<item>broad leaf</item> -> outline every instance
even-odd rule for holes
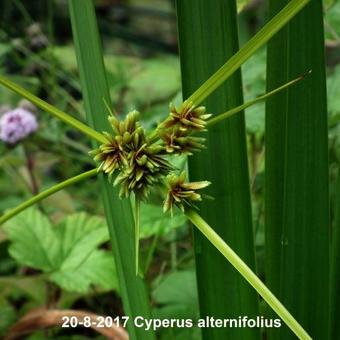
[[[8,234],[8,238],[13,242],[10,247],[9,250],[10,255],[18,261],[21,265],[27,266],[47,272],[54,270],[59,260],[59,243],[57,239],[56,234],[48,218],[35,209],[28,209],[5,224],[5,229]]]
[[[68,266],[67,268],[61,269],[51,274],[50,279],[66,290],[86,293],[88,290],[91,284],[95,284],[104,289],[118,289],[118,285],[115,271],[113,267],[113,263],[112,256],[109,252],[101,250],[97,250],[90,253],[88,257],[80,265],[72,267]]]
[[[192,271],[181,271],[172,273],[164,277],[153,290],[153,298],[157,306],[154,310],[154,316],[161,318],[189,318],[194,319],[198,318],[198,301],[196,281],[195,273]]]
[[[66,290],[75,291],[85,293],[93,283],[105,289],[117,288],[114,264],[108,251],[99,250],[98,246],[109,240],[109,236],[106,225],[101,218],[83,213],[79,213],[69,216],[58,226],[54,227],[46,217],[36,209],[28,209],[15,217],[5,225],[5,229],[12,243],[9,250],[11,256],[17,260],[19,264],[41,270],[48,275],[48,278]]]

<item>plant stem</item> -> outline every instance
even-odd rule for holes
[[[188,99],[198,105],[222,84],[227,79],[247,60],[262,46],[271,38],[296,15],[310,0],[292,0],[274,17],[254,36],[236,53],[215,73],[196,90]]]
[[[305,74],[273,90],[265,94],[243,104],[225,112],[217,115],[207,121],[206,127],[209,128],[216,124],[249,107],[258,103],[259,102],[263,101],[275,94],[304,79],[306,75],[307,75],[312,71],[310,71]]]
[[[96,140],[101,143],[105,143],[106,141],[105,137],[100,133],[90,127],[71,116],[58,109],[50,104],[39,98],[35,96],[31,93],[20,86],[5,78],[0,76],[0,84],[1,84],[28,100],[43,110],[49,113],[73,127],[80,131],[92,139]]]
[[[135,256],[136,276],[138,275],[139,269],[139,244],[140,224],[140,198],[139,200],[136,196],[135,198],[135,254],[136,252]]]
[[[247,265],[224,241],[194,210],[189,209],[184,212],[188,218],[221,253],[232,265],[248,282],[262,297],[268,304],[296,335],[299,339],[308,340],[312,339],[308,334],[294,318],[289,312],[268,288],[263,283],[251,269]]]
[[[37,195],[39,191],[39,190],[36,178],[34,172],[34,162],[32,156],[29,151],[27,145],[23,144],[23,148],[26,160],[26,164],[27,170],[30,178],[31,186],[30,184],[31,190],[33,195]]]
[[[2,216],[0,218],[0,225],[21,212],[27,208],[49,196],[65,188],[88,178],[93,176],[97,174],[97,169],[93,169],[59,183],[48,189],[39,193],[28,200],[22,203],[16,207],[10,210]]]

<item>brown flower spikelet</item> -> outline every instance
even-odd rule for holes
[[[172,102],[169,107],[170,111],[169,117],[158,127],[161,129],[167,129],[176,126],[182,131],[188,131],[186,130],[196,131],[200,131],[205,130],[206,120],[212,115],[206,113],[206,108],[203,106],[196,107],[192,102],[186,100],[177,109]]]
[[[199,151],[205,147],[204,144],[205,138],[191,136],[187,135],[187,133],[182,131],[177,128],[172,128],[174,129],[161,130],[159,134],[160,138],[162,139],[165,145],[165,149],[167,153],[174,154],[183,154],[192,155],[193,152]]]
[[[202,189],[211,184],[207,181],[193,182],[185,182],[186,176],[185,172],[182,172],[179,176],[175,174],[172,174],[167,177],[168,183],[168,190],[166,198],[164,202],[163,208],[163,212],[172,211],[174,206],[176,206],[184,212],[185,207],[192,206],[192,203],[196,201],[201,201],[202,198],[200,194],[195,191],[201,189]]]

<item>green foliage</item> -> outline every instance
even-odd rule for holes
[[[136,67],[136,71],[129,79],[126,85],[127,89],[126,100],[131,109],[132,108],[143,106],[144,107],[148,107],[154,103],[165,101],[169,101],[178,91],[180,87],[180,76],[178,71],[178,62],[175,58],[169,57],[163,57],[161,58],[145,60]]]
[[[140,223],[141,224],[140,235],[140,239],[148,238],[152,236],[160,234],[165,235],[173,230],[182,226],[185,224],[186,220],[185,216],[177,210],[174,210],[173,216],[171,218],[163,213],[161,206],[149,203],[141,203],[141,211],[142,211]]]
[[[329,0],[325,2],[325,6],[327,9],[325,13],[325,19],[326,23],[325,28],[325,37],[338,43],[339,45],[340,27],[340,1]]]
[[[152,295],[156,305],[153,312],[154,317],[163,318],[190,318],[195,320],[199,317],[198,308],[198,300],[196,286],[196,277],[194,271],[177,271],[179,272],[174,272],[162,277],[154,283],[154,287]]]
[[[328,103],[329,119],[332,119],[332,117],[340,114],[340,65],[338,65],[338,66],[334,68],[327,80],[327,87]]]
[[[16,312],[14,307],[4,299],[0,299],[0,312],[1,316],[0,321],[0,336],[4,336],[5,335],[8,328],[16,319]]]
[[[194,324],[199,318],[199,311],[195,272],[190,270],[174,272],[161,277],[154,282],[152,297],[155,303],[155,306],[153,310],[153,318],[170,319],[192,319]],[[176,339],[193,339],[191,340],[201,339],[201,333],[199,328],[194,327],[192,328],[181,328],[165,329],[160,332],[161,339],[164,340],[171,338]]]
[[[91,285],[97,285],[103,289],[117,289],[116,274],[110,260],[111,256],[108,251],[98,250],[99,246],[108,241],[109,237],[106,226],[102,219],[82,213],[68,216],[62,223],[54,227],[46,216],[32,208],[18,215],[6,224],[5,229],[11,242],[10,251],[11,256],[21,265],[40,270],[47,275],[48,279],[56,283],[61,287],[66,290],[84,293],[88,292]]]

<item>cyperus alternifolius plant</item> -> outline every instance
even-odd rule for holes
[[[157,128],[154,132],[148,135],[139,120],[139,113],[135,111],[129,112],[124,120],[118,120],[111,112],[108,118],[113,133],[103,132],[106,142],[102,144],[96,149],[90,152],[95,161],[101,162],[98,169],[108,175],[111,181],[116,174],[113,185],[120,185],[119,197],[128,198],[132,192],[135,196],[136,272],[138,272],[139,209],[141,200],[146,200],[152,188],[158,185],[165,185],[168,191],[164,203],[164,213],[176,206],[184,211],[186,206],[193,207],[193,202],[201,200],[201,195],[196,193],[196,189],[204,189],[210,182],[185,183],[185,172],[178,176],[174,173],[175,168],[168,160],[169,156],[179,154],[190,154],[203,148],[204,138],[192,136],[194,132],[205,131],[206,120],[212,115],[206,113],[205,106],[196,107],[190,102],[185,101],[178,109],[170,103],[170,114]]]

